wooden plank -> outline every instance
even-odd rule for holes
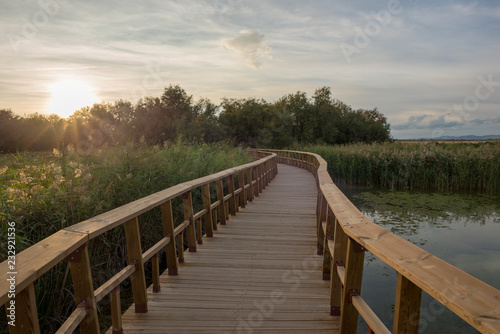
[[[70,334],[75,332],[75,331],[78,327],[80,323],[84,318],[86,314],[86,310],[84,306],[81,306],[76,308],[63,324],[56,332],[56,334]]]
[[[209,184],[205,184],[207,185],[202,186],[202,195],[203,205],[206,212],[204,216],[204,219],[206,234],[207,237],[213,237],[213,231],[212,212],[211,203],[210,188]]]
[[[130,220],[124,224],[126,238],[127,252],[129,263],[136,265],[136,270],[131,275],[132,290],[135,310],[136,313],[146,313],[148,310],[148,300],[146,290],[146,285],[144,267],[142,259],[142,250],[140,238],[139,225],[137,217]]]
[[[84,233],[77,233],[60,230],[36,244],[32,246],[20,253],[16,254],[16,261],[15,266],[16,276],[16,291],[22,291],[31,285],[37,279],[50,269],[88,241],[88,235]],[[8,296],[10,288],[10,284],[8,280],[12,271],[9,267],[8,261],[5,261],[0,264],[0,305],[6,304],[9,300]]]
[[[398,273],[397,276],[396,299],[395,303],[394,320],[393,329],[394,333],[403,333],[414,334],[418,333],[420,314],[421,298],[422,290],[417,286],[403,276],[402,274]]]
[[[368,305],[360,296],[352,296],[352,303],[362,317],[366,322],[371,330],[375,333],[379,334],[389,334],[391,333],[383,323]],[[398,331],[397,333],[405,333],[407,332],[402,332]]]
[[[158,254],[158,253],[161,249],[165,247],[172,241],[170,237],[164,237],[142,255],[142,259],[143,263],[145,263],[151,259],[154,255]]]
[[[289,333],[320,332],[338,333],[339,321],[329,315],[329,283],[321,280],[322,257],[316,254],[316,235],[315,206],[316,192],[314,178],[304,170],[283,166],[276,178],[257,200],[248,205],[231,219],[231,224],[220,227],[212,238],[206,238],[196,253],[188,253],[184,264],[179,265],[183,275],[175,276],[162,275],[160,279],[161,293],[154,294],[149,287],[149,310],[147,314],[136,315],[131,308],[123,316],[123,331],[153,333],[168,330],[172,332],[187,333],[197,332],[210,333],[243,332],[262,333],[285,332]]]
[[[245,190],[246,183],[245,182],[245,173],[243,170],[239,172],[238,179],[238,183],[239,189],[237,189],[241,191],[240,197],[240,201],[239,206],[244,209],[248,201],[247,198],[247,193]]]
[[[235,187],[233,174],[228,177],[228,191],[231,196],[230,195],[229,204],[229,210],[231,215],[236,215],[236,211],[237,205],[236,207],[235,191]]]
[[[134,272],[136,268],[135,265],[129,265],[116,274],[104,284],[102,286],[95,290],[94,294],[95,296],[96,302],[99,302],[101,300],[114,289],[118,286]]]
[[[161,209],[163,232],[164,236],[170,238],[172,241],[166,244],[166,251],[167,269],[169,275],[177,275],[178,273],[177,250],[175,241],[176,233],[175,235],[172,205],[171,200],[161,205]]]
[[[344,288],[342,294],[341,319],[340,328],[341,333],[356,333],[358,316],[358,312],[352,303],[351,298],[352,295],[361,293],[361,287],[363,270],[364,252],[359,250],[357,244],[354,240],[350,239],[348,241],[347,253],[345,267],[345,271]]]
[[[195,188],[201,187],[202,185],[216,181],[244,170],[258,166],[268,160],[272,160],[273,156],[267,156],[258,161],[252,162],[247,164],[232,168],[207,176],[180,184],[174,186],[137,200],[92,218],[66,228],[65,230],[80,233],[88,233],[91,239],[112,229],[119,225],[124,223],[135,217],[187,192]]]
[[[339,316],[341,315],[342,301],[342,291],[345,284],[345,265],[347,253],[347,236],[335,217],[335,227],[333,253],[331,269],[330,296],[331,315]],[[344,275],[340,275],[341,268]]]
[[[87,312],[80,324],[81,333],[100,333],[97,312],[96,302],[94,294],[93,283],[91,272],[90,261],[88,251],[88,244],[84,244],[81,248],[78,249],[67,258],[70,267],[73,285],[75,301],[77,306],[84,304]]]
[[[190,191],[182,195],[183,207],[184,213],[184,217],[185,221],[189,221],[189,225],[186,228],[186,233],[188,245],[189,252],[196,252],[197,248],[196,241],[195,224],[194,220],[192,195],[191,191]]]
[[[111,293],[110,299],[111,305],[111,309],[112,325],[111,329],[113,334],[122,333],[123,331],[122,320],[121,307],[120,288],[118,285]]]
[[[254,195],[252,186],[253,182],[253,175],[252,177],[253,172],[253,168],[248,168],[247,171],[247,180],[248,184],[247,197],[248,201],[251,202],[253,201]]]
[[[161,289],[160,284],[160,275],[159,260],[159,256],[157,252],[152,258],[152,268],[153,288],[153,292],[156,293],[160,292]]]
[[[8,325],[9,333],[13,334],[22,333],[40,333],[39,325],[38,321],[37,304],[35,294],[34,284],[30,284],[28,287],[23,290],[18,292],[15,297],[15,326]]]
[[[223,183],[222,179],[216,181],[216,190],[217,198],[220,204],[219,203],[218,210],[218,216],[221,225],[225,225],[226,223],[226,217],[224,205],[224,198]]]

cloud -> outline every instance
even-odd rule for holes
[[[239,58],[247,62],[247,64],[255,68],[260,67],[264,58],[271,59],[273,58],[270,54],[271,48],[266,45],[265,36],[254,30],[242,30],[238,36],[223,40],[223,45],[228,49],[235,52]]]
[[[500,123],[500,117],[488,118],[465,119],[453,113],[447,113],[439,116],[426,114],[415,116],[410,116],[406,122],[399,124],[391,125],[391,128],[395,130],[424,129],[438,129],[455,127],[460,128],[465,126],[476,125],[493,124]]]
[[[440,116],[430,115],[426,114],[415,116],[410,116],[407,122],[400,124],[392,125],[393,130],[421,129],[432,129],[437,128],[458,127],[464,124],[461,120],[457,120],[451,116],[453,115],[447,113]]]

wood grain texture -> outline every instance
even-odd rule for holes
[[[321,156],[311,153],[307,153],[313,160],[318,186],[326,199],[343,231],[351,238],[394,269],[415,285],[430,295],[482,333],[500,333],[500,291],[412,244],[368,220],[345,196],[332,181],[327,169],[327,163]],[[266,150],[278,154],[278,161],[285,161],[291,164],[295,164],[294,160],[300,152],[272,150]]]
[[[316,254],[316,222],[315,218],[316,190],[313,176],[306,171],[287,166],[280,166],[280,172],[261,195],[231,218],[231,224],[219,227],[212,238],[205,238],[203,245],[199,245],[198,252],[185,254],[185,263],[179,265],[179,276],[162,275],[160,279],[161,292],[153,294],[152,287],[148,288],[149,312],[145,314],[135,314],[133,306],[122,317],[124,332],[137,333],[163,333],[166,329],[174,333],[337,333],[339,326],[338,319],[329,315],[329,283],[321,279],[322,257]]]

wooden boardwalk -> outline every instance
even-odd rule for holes
[[[226,226],[220,226],[212,238],[204,238],[196,253],[185,253],[185,263],[179,265],[179,276],[168,276],[166,271],[161,277],[161,292],[152,293],[152,287],[148,287],[149,313],[135,314],[133,305],[122,315],[124,333],[337,333],[339,325],[337,318],[330,316],[329,295],[329,282],[322,280],[322,256],[316,255],[316,220],[315,216],[317,193],[314,177],[305,170],[280,164],[278,175],[255,200],[229,219]]]

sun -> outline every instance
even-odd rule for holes
[[[51,98],[48,107],[48,112],[52,114],[56,114],[61,117],[65,118],[73,114],[77,110],[81,109],[83,107],[90,106],[99,101],[98,98],[95,94],[91,86],[82,81],[74,80],[63,80],[50,85]]]

